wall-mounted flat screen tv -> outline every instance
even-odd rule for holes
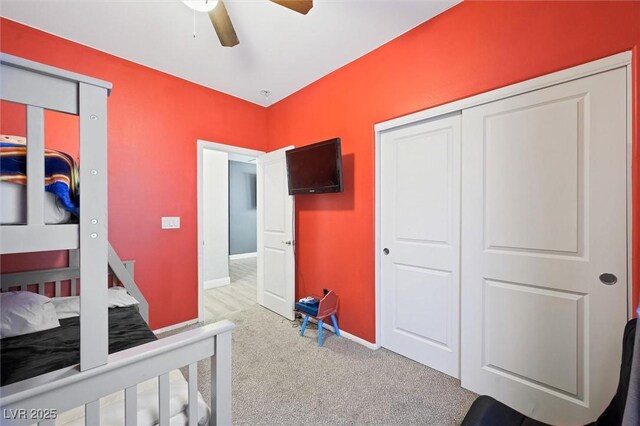
[[[341,145],[340,137],[286,151],[289,195],[339,192],[343,192]]]

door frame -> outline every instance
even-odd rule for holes
[[[211,142],[198,139],[197,142],[197,257],[198,279],[198,322],[205,322],[204,295],[204,284],[203,261],[204,252],[203,249],[204,232],[203,225],[203,181],[202,177],[203,173],[203,154],[204,150],[220,151],[232,154],[237,154],[255,157],[265,154],[265,152],[256,150],[238,147],[215,142]]]
[[[631,180],[632,126],[632,51],[626,51],[611,56],[500,88],[435,107],[379,123],[374,125],[375,141],[375,348],[381,347],[381,266],[381,147],[382,134],[388,131],[464,110],[476,106],[585,77],[618,68],[626,68],[627,84],[627,168],[626,172],[627,180],[627,315],[629,319],[633,317],[633,303],[632,254],[631,250],[632,236],[632,184]],[[460,347],[460,352],[464,349]]]

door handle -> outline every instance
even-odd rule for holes
[[[288,241],[282,241],[283,244],[291,246],[294,243],[290,240]]]
[[[609,273],[603,273],[599,275],[600,282],[606,285],[613,285],[617,283],[617,277],[615,274]]]

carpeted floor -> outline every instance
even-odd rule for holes
[[[371,350],[330,332],[325,332],[326,340],[323,347],[317,347],[317,328],[310,324],[305,336],[299,337],[299,324],[290,322],[258,305],[254,305],[246,310],[228,316],[237,326],[233,336],[233,407],[234,425],[332,425],[351,424],[366,425],[373,424],[396,425],[447,425],[460,423],[476,395],[460,387],[459,381],[385,349]],[[199,389],[206,401],[209,397],[209,363],[200,363],[199,368]]]

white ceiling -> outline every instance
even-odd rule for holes
[[[241,44],[232,48],[221,47],[206,13],[195,15],[196,37],[192,37],[194,12],[178,0],[109,0],[0,0],[0,14],[7,18],[57,35],[261,105],[269,105],[282,99],[327,74],[369,52],[458,3],[461,0],[315,0],[313,9],[305,16],[291,11],[267,0],[224,0]],[[268,100],[259,92],[264,89],[272,91]]]

